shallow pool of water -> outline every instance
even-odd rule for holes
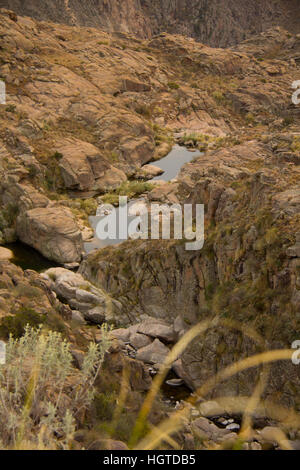
[[[165,172],[163,174],[154,178],[150,181],[160,180],[168,182],[177,177],[183,165],[190,162],[202,154],[200,151],[190,151],[186,148],[178,145],[175,145],[169,154],[163,158],[152,164],[160,168]],[[87,254],[96,249],[101,249],[110,246],[116,245],[125,241],[118,238],[111,240],[101,240],[97,238],[93,239],[93,241],[85,243],[84,247]],[[100,218],[92,215],[89,220],[92,227],[95,231]],[[116,208],[117,222],[117,233],[119,233],[119,208]]]
[[[186,400],[190,397],[191,393],[191,390],[184,384],[180,386],[175,387],[167,384],[167,381],[171,379],[178,379],[178,377],[171,371],[170,371],[167,376],[166,380],[163,384],[161,388],[161,391],[164,397],[165,398],[169,400],[172,404],[176,404],[177,401]]]
[[[201,155],[201,151],[190,151],[185,147],[175,145],[169,154],[165,157],[152,164],[164,170],[163,174],[154,178],[150,181],[161,180],[166,181],[170,181],[178,176],[179,172],[183,165],[192,161],[197,157]]]
[[[5,248],[7,248],[13,252],[13,258],[10,259],[10,261],[20,267],[24,270],[29,269],[41,272],[48,269],[52,267],[57,267],[57,263],[48,260],[42,256],[39,252],[32,248],[17,241],[16,243],[5,245]]]

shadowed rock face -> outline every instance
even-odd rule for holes
[[[263,0],[225,0],[221,2],[214,0],[130,0],[123,1],[113,0],[88,0],[84,2],[77,0],[50,0],[46,2],[41,2],[37,0],[28,0],[24,2],[20,0],[4,0],[0,2],[0,7],[10,8],[19,14],[31,16],[38,19],[47,20],[74,25],[95,26],[111,31],[129,32],[141,37],[146,38],[163,31],[190,36],[209,44],[217,46],[225,46],[237,43],[254,33],[260,32],[273,25],[280,25],[295,30],[297,26],[297,0],[281,0],[277,1]]]

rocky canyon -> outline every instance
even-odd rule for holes
[[[185,415],[181,427],[170,439],[161,439],[155,448],[260,450],[300,448],[300,366],[292,362],[292,344],[300,338],[300,100],[300,22],[298,1],[255,1],[156,0],[38,1],[0,1],[0,80],[5,84],[6,100],[0,106],[0,339],[7,344],[10,335],[20,339],[27,326],[58,332],[70,345],[74,370],[82,373],[90,343],[101,345],[108,328],[109,341],[90,407],[76,416],[71,447],[76,449],[115,450],[142,448],[153,429],[178,411]],[[91,222],[100,204],[109,203],[116,206],[120,195],[162,204],[205,204],[205,242],[202,250],[187,252],[184,240],[129,240],[117,245],[90,249],[96,238]],[[175,178],[165,181],[159,163],[172,149],[188,149],[191,156]],[[143,399],[160,373],[163,384],[137,440],[131,438]],[[41,425],[48,416],[42,404],[30,428],[33,448]],[[245,434],[243,415],[254,389],[260,393],[252,411],[252,423]],[[173,357],[171,351],[199,325],[203,328]],[[64,394],[60,412],[69,408],[73,383]],[[261,354],[261,362],[248,364],[247,360]],[[171,357],[168,375],[162,366]],[[273,350],[278,360],[265,359]],[[249,365],[232,371],[235,363]],[[117,415],[120,426],[111,426]],[[126,380],[126,398],[121,392]]]

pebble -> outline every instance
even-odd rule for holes
[[[65,269],[72,270],[73,270],[77,269],[80,265],[79,263],[75,262],[73,263],[67,263],[63,265]]]
[[[176,400],[175,409],[178,410],[183,409],[183,404],[181,402],[177,401]]]
[[[171,379],[166,381],[166,384],[173,387],[178,387],[183,385],[184,383],[185,382],[181,379]]]
[[[226,418],[220,417],[217,421],[224,426],[228,425],[228,423],[229,425],[228,420],[224,419]]]
[[[240,425],[236,424],[237,423],[234,423],[227,425],[226,428],[227,429],[231,431],[235,431],[240,429]]]

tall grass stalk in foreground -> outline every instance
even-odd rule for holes
[[[185,334],[169,354],[155,379],[142,407],[130,440],[130,446],[138,450],[148,450],[155,449],[165,442],[169,445],[173,435],[182,429],[190,414],[190,406],[196,406],[199,398],[204,398],[220,383],[240,372],[256,366],[262,366],[262,373],[251,397],[229,397],[215,399],[221,406],[226,404],[226,409],[233,414],[243,414],[242,426],[238,438],[240,445],[251,435],[252,427],[251,418],[254,412],[259,412],[261,416],[267,416],[275,420],[285,427],[291,427],[300,429],[300,415],[292,410],[283,407],[270,401],[262,402],[261,396],[265,389],[269,373],[269,363],[284,360],[291,360],[294,350],[277,350],[263,352],[234,363],[210,378],[190,398],[182,409],[175,412],[167,419],[157,427],[153,428],[147,436],[140,440],[141,432],[151,409],[154,400],[173,362],[197,336],[203,334],[210,328],[222,325],[228,328],[233,328],[239,330],[257,342],[260,347],[266,346],[263,338],[254,330],[239,324],[233,321],[223,320],[218,317],[210,320],[206,320],[197,325]],[[274,440],[284,449],[291,450],[290,445],[284,431],[274,430]],[[216,446],[217,449],[223,446]]]
[[[73,367],[73,359],[70,349],[71,345],[57,332],[43,332],[42,328],[34,329],[27,326],[23,337],[16,339],[10,337],[7,347],[7,357],[6,364],[0,367],[0,447],[7,449],[71,449],[75,429],[84,423],[85,413],[93,401],[95,389],[94,384],[102,365],[105,353],[110,344],[108,327],[103,326],[102,331],[102,339],[99,346],[91,342],[80,370]],[[217,317],[204,321],[190,329],[180,340],[169,354],[155,379],[142,406],[129,443],[131,448],[146,450],[156,449],[166,444],[169,448],[180,449],[180,444],[176,441],[175,434],[182,429],[189,419],[191,406],[197,406],[199,397],[204,398],[220,383],[240,372],[253,367],[262,366],[260,377],[251,396],[221,397],[214,399],[232,415],[240,414],[243,416],[241,429],[236,442],[237,449],[251,436],[253,413],[266,416],[280,423],[282,430],[274,428],[274,439],[282,449],[291,449],[290,445],[284,431],[289,428],[300,429],[300,415],[293,410],[281,406],[268,400],[264,402],[261,397],[267,385],[270,371],[269,365],[273,362],[283,360],[291,360],[294,350],[279,350],[262,352],[232,364],[205,382],[190,398],[181,409],[176,411],[156,427],[152,426],[149,433],[145,435],[144,431],[153,403],[172,364],[195,338],[203,334],[209,329],[218,326],[239,330],[255,341],[261,350],[266,347],[264,340],[256,331],[232,321]],[[129,371],[124,367],[118,404],[114,411],[111,426],[111,436],[117,427],[129,390]],[[222,444],[217,444],[211,449],[222,449]]]
[[[68,449],[75,431],[77,423],[82,421],[86,410],[90,405],[94,396],[94,383],[104,360],[104,355],[109,345],[109,333],[106,327],[102,327],[102,342],[98,345],[91,343],[85,356],[80,371],[73,366],[73,359],[70,349],[71,345],[57,332],[43,332],[41,328],[36,329],[26,326],[24,335],[19,339],[9,338],[6,350],[6,364],[0,367],[0,444],[2,448],[11,449]]]

